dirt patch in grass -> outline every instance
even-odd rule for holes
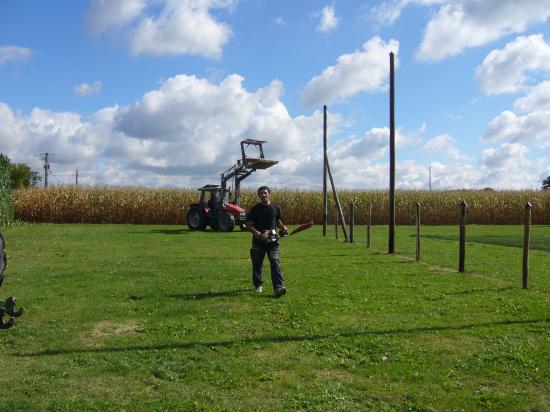
[[[458,336],[443,336],[436,334],[426,334],[417,337],[416,343],[420,343],[424,346],[431,347],[433,350],[442,351],[455,354],[466,354],[473,350],[476,350],[483,345],[483,341],[479,338],[466,336],[462,335]]]
[[[112,337],[127,334],[135,333],[137,329],[136,321],[132,320],[124,323],[120,323],[104,320],[96,323],[90,331],[83,332],[80,336],[80,340],[85,346],[92,347],[98,347],[104,344],[105,341]]]

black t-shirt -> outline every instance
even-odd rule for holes
[[[281,209],[278,205],[271,203],[268,205],[261,203],[259,203],[253,206],[247,215],[247,220],[254,222],[254,226],[257,230],[261,231],[268,230],[272,230],[276,229],[277,220],[281,219]]]

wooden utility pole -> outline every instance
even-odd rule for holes
[[[335,205],[335,221],[334,219],[335,225],[335,238],[337,241],[339,236],[338,233],[339,232],[338,225],[338,221],[339,217],[338,212],[337,205]]]
[[[464,274],[465,266],[465,220],[467,204],[463,199],[459,204],[460,208],[460,229],[459,252],[459,272]]]
[[[350,209],[349,221],[350,227],[349,242],[352,243],[354,243],[354,214],[355,204],[352,202],[351,201],[349,205]]]
[[[525,205],[525,211],[524,234],[523,256],[522,273],[522,285],[523,289],[527,289],[528,287],[529,257],[530,239],[531,212],[532,204],[528,201]]]
[[[367,225],[367,248],[370,248],[371,246],[371,236],[372,216],[372,203],[369,202],[368,206]]]
[[[323,136],[323,146],[324,150],[323,163],[323,236],[327,236],[328,212],[328,208],[327,185],[327,126],[327,107],[328,106],[324,105],[324,113]]]
[[[416,261],[420,261],[420,253],[421,247],[420,238],[421,216],[421,205],[418,201],[416,204]]]
[[[78,186],[78,169],[76,169],[75,180],[75,185]]]
[[[390,140],[389,144],[390,164],[389,173],[390,177],[389,188],[389,230],[388,253],[393,254],[395,249],[395,116],[394,107],[395,103],[394,98],[394,54],[392,51],[390,54]]]
[[[48,172],[50,168],[50,166],[48,162],[49,158],[48,160],[49,155],[50,154],[46,153],[44,155],[44,187],[48,187]]]

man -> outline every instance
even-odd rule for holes
[[[250,252],[253,270],[252,279],[257,293],[263,292],[263,281],[262,277],[263,261],[266,252],[270,263],[272,284],[276,298],[286,294],[283,276],[280,265],[279,254],[279,244],[276,232],[278,226],[282,235],[288,234],[288,230],[282,221],[281,209],[278,205],[271,203],[271,190],[266,186],[261,186],[257,191],[260,202],[253,206],[247,215],[246,228],[253,234],[252,245]]]

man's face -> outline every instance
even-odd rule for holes
[[[271,203],[270,202],[270,194],[268,190],[264,189],[258,192],[258,195],[262,203],[267,204]]]

